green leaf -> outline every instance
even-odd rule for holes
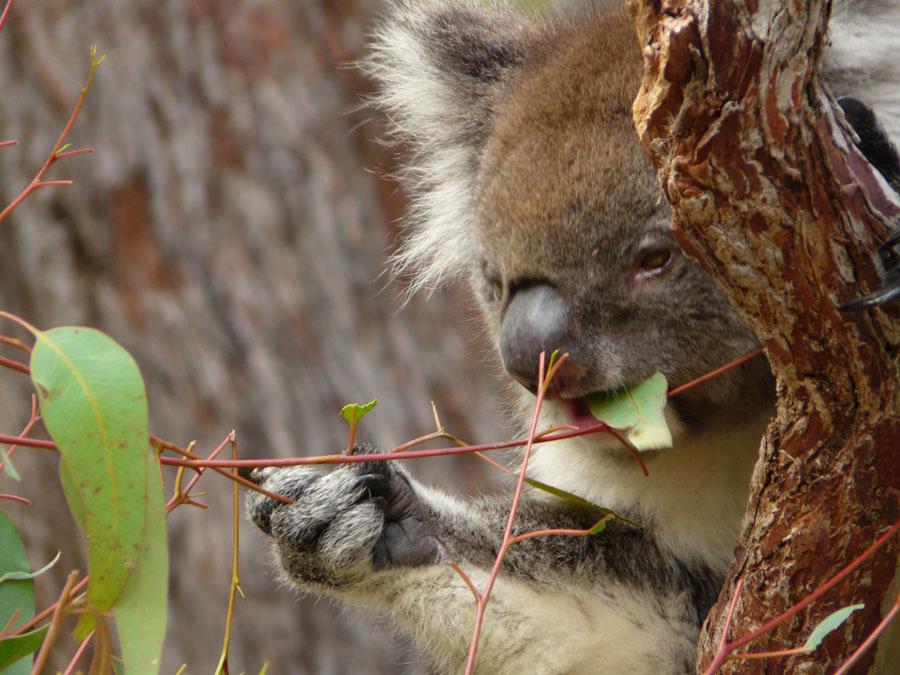
[[[18,610],[18,617],[11,627],[19,626],[34,617],[34,600],[33,583],[31,579],[16,579],[0,584],[0,628],[2,628]],[[0,510],[0,573],[19,572],[30,569],[24,547],[12,522],[4,512]],[[6,675],[28,675],[31,670],[30,659],[26,658],[32,651],[21,651],[22,641],[12,642],[3,639],[0,643],[0,669]],[[40,647],[39,639],[36,648]]]
[[[632,388],[612,393],[601,392],[589,394],[585,398],[594,417],[615,429],[624,431],[628,440],[640,451],[672,447],[673,441],[671,433],[665,420],[664,411],[667,400],[667,381],[662,373],[657,372],[651,378]]]
[[[607,514],[590,528],[586,533],[588,536],[600,533],[604,530],[609,520],[616,516],[613,514]]]
[[[61,554],[59,551],[54,558],[46,565],[39,570],[34,572],[16,571],[7,572],[0,574],[0,583],[9,580],[15,580],[32,579],[42,574],[54,566],[59,559]]]
[[[4,447],[0,446],[0,461],[2,461],[3,469],[4,473],[12,479],[21,482],[21,476],[15,468]]]
[[[89,604],[100,611],[110,610],[135,567],[145,537],[149,447],[146,396],[143,381],[133,358],[107,335],[90,328],[64,327],[37,333],[31,357],[31,376],[39,396],[43,421],[60,452],[60,473],[63,489],[71,511],[87,540],[91,579],[87,595]]]
[[[525,476],[524,481],[531,486],[575,504],[590,508],[608,516],[614,517],[635,527],[642,528],[641,524],[618,514],[611,510],[597,505],[574,494],[539,481],[526,477]]]
[[[354,403],[346,405],[341,409],[341,416],[352,425],[354,425],[377,404],[377,399],[374,399],[368,403],[363,405]]]
[[[138,564],[118,598],[114,611],[120,639],[125,672],[129,674],[136,673],[157,673],[159,669],[167,618],[168,560],[165,499],[163,485],[158,463],[155,457],[148,455],[146,532]]]
[[[802,647],[805,649],[813,650],[817,648],[828,634],[836,629],[854,612],[864,607],[864,604],[857,604],[835,611],[818,624]]]
[[[0,640],[0,674],[5,675],[28,675],[32,669],[32,660],[27,657],[39,650],[50,626],[44,626],[39,629]]]

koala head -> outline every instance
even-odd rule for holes
[[[593,11],[590,5],[578,16],[526,18],[504,6],[477,7],[455,2],[406,1],[380,35],[370,67],[386,91],[379,100],[414,153],[406,174],[413,196],[412,224],[398,264],[414,274],[414,286],[431,286],[451,277],[465,277],[472,287],[507,374],[533,392],[536,388],[539,352],[558,350],[569,355],[555,381],[556,404],[576,423],[587,414],[582,397],[591,392],[617,389],[639,383],[659,369],[675,387],[752,350],[758,342],[715,284],[680,250],[669,229],[671,212],[633,127],[631,106],[640,80],[641,57],[632,26],[622,7]],[[773,385],[766,363],[758,359],[675,400],[675,413],[690,426],[730,422],[771,403]]]

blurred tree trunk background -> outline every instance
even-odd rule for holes
[[[361,424],[360,437],[389,447],[433,430],[432,399],[448,429],[467,440],[494,440],[510,432],[499,427],[494,382],[468,301],[444,292],[410,302],[401,312],[401,290],[383,275],[405,202],[398,186],[383,177],[393,169],[393,152],[375,143],[380,123],[358,105],[370,86],[351,64],[363,54],[366,32],[382,5],[375,0],[269,0],[234,3],[193,0],[16,3],[0,38],[0,140],[18,139],[20,145],[0,149],[0,203],[7,204],[23,189],[42,163],[67,119],[89,70],[89,44],[106,54],[70,140],[74,147],[94,147],[97,154],[69,158],[55,165],[47,179],[73,178],[74,186],[42,188],[0,225],[0,306],[43,328],[69,324],[91,325],[109,333],[134,354],[148,386],[152,432],[184,446],[193,438],[204,455],[235,429],[243,458],[334,453],[346,442],[346,424],[337,416],[342,404],[379,398],[380,404]],[[337,610],[276,587],[263,538],[243,524],[241,583],[247,599],[238,602],[230,659],[231,672],[257,673],[266,660],[272,673],[423,673],[404,646],[366,618],[337,616]],[[208,474],[201,482],[210,511],[180,508],[170,517],[172,563],[169,629],[161,672],[213,672],[220,651],[231,571],[230,482]],[[0,490],[32,498],[31,507],[4,502],[4,508],[19,526],[33,565],[42,565],[62,548],[54,585],[46,576],[37,583],[40,608],[56,599],[65,570],[86,567],[57,483],[56,456],[23,448],[16,455],[22,486],[0,476]],[[411,468],[423,479],[462,493],[485,487],[485,472],[476,459],[421,461]],[[29,418],[30,382],[6,369],[0,373],[0,432],[16,433]],[[9,323],[0,332],[18,334]]]

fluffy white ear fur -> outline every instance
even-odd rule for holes
[[[836,97],[851,95],[861,100],[872,108],[894,145],[900,147],[900,22],[900,0],[834,0],[829,29],[831,42],[824,54],[824,72]]]
[[[523,57],[525,44],[535,38],[538,22],[531,23],[499,2],[486,11],[482,1],[474,12],[474,3],[444,0],[399,0],[391,19],[375,34],[373,52],[363,68],[383,85],[375,104],[388,112],[396,140],[408,143],[415,156],[403,173],[414,189],[405,244],[393,260],[395,274],[411,274],[411,291],[436,287],[448,279],[464,275],[476,262],[472,254],[473,246],[470,209],[483,139],[490,114],[492,95],[505,76]]]

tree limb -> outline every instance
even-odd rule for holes
[[[900,388],[896,361],[900,332],[896,309],[842,314],[837,305],[881,286],[874,249],[887,236],[884,223],[900,214],[898,198],[854,146],[842,116],[816,74],[830,3],[735,0],[632,0],[630,5],[644,52],[644,79],[634,107],[636,125],[675,212],[673,228],[681,246],[717,280],[763,343],[779,384],[777,414],[763,440],[737,554],[718,604],[711,612],[700,643],[700,672],[711,660],[734,580],[745,580],[730,635],[742,636],[801,600],[858,555],[900,517]],[[881,603],[894,576],[900,543],[896,537],[822,599],[749,646],[755,652],[798,647],[815,624],[833,610],[858,601],[867,606],[828,638],[815,654],[815,672],[833,672],[880,622]],[[810,657],[794,656],[778,661],[730,662],[719,672],[797,672]],[[873,663],[871,652],[852,671],[863,672]]]

